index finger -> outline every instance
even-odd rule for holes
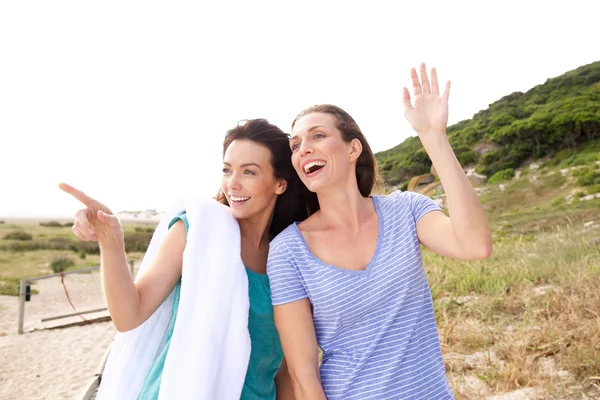
[[[77,189],[72,186],[65,183],[60,183],[59,186],[60,189],[76,198],[78,200],[82,203],[87,206],[91,205],[91,204],[96,201],[90,197],[83,192]]]

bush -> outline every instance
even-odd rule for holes
[[[582,168],[574,173],[574,176],[577,176],[577,184],[581,186],[590,186],[596,184],[600,184],[600,172],[593,170],[589,168]]]
[[[546,188],[551,188],[555,189],[559,188],[565,184],[568,179],[559,172],[555,172],[544,176],[540,179],[541,183],[540,185],[536,187],[536,192]]]
[[[74,225],[74,222],[67,222],[62,226],[70,228]]]
[[[593,184],[595,185],[588,186],[587,189],[587,194],[593,194],[600,193],[600,184]]]
[[[0,281],[0,295],[11,296],[18,296],[19,294],[19,288],[20,286],[18,281]]]
[[[24,252],[40,250],[54,250],[71,251],[75,253],[99,254],[100,252],[97,242],[74,241],[65,237],[53,237],[48,240],[17,241],[2,245],[0,245],[0,250],[16,252]]]
[[[4,220],[0,220],[0,224],[5,224],[5,221]]]
[[[16,230],[18,231],[14,231],[10,232],[4,236],[4,239],[7,240],[29,241],[30,241],[34,238],[33,237],[32,235],[26,232],[21,230]]]
[[[493,184],[500,183],[500,182],[512,179],[515,175],[514,169],[510,168],[509,168],[502,170],[495,173],[488,181],[488,183]]]
[[[54,273],[57,273],[65,271],[66,269],[75,265],[74,261],[69,258],[63,257],[61,258],[57,258],[53,260],[50,264],[50,267]]]
[[[135,232],[140,232],[153,233],[155,229],[156,228],[148,227],[143,227],[137,226],[134,228]]]
[[[42,222],[38,225],[45,227],[63,227],[63,224],[59,223],[61,222],[54,221],[50,221],[48,222]]]
[[[126,252],[144,252],[146,251],[152,237],[153,231],[151,232],[136,232],[125,234],[124,239]]]

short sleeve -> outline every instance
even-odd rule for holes
[[[271,294],[272,305],[274,306],[288,303],[304,299],[308,297],[302,278],[293,261],[280,252],[277,246],[270,246],[267,264],[267,273],[269,278],[269,282]]]
[[[413,216],[415,223],[416,223],[426,214],[432,211],[442,211],[439,205],[438,205],[429,197],[419,193],[407,191],[403,193],[407,200],[408,206]]]
[[[186,233],[189,229],[189,225],[186,213],[185,214],[185,211],[175,217],[171,220],[168,226],[168,230],[169,229],[179,220],[181,220],[184,222],[186,230]]]

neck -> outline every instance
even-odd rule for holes
[[[372,209],[372,200],[362,196],[358,188],[355,177],[353,184],[346,184],[341,187],[331,187],[321,193],[317,193],[320,209],[320,219],[328,226],[346,227],[349,229],[359,229],[362,223],[369,214]]]
[[[273,216],[265,213],[265,215],[257,216],[252,219],[238,219],[242,241],[246,244],[252,247],[259,248],[269,243],[269,227]]]

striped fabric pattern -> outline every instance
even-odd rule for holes
[[[271,242],[267,270],[270,282],[272,302],[274,306],[309,298],[313,308],[313,315],[317,339],[323,351],[321,378],[328,400],[375,399],[454,399],[444,367],[428,281],[423,267],[415,223],[426,213],[440,209],[431,199],[418,193],[397,191],[389,195],[373,197],[379,220],[379,233],[375,253],[365,270],[345,270],[322,262],[311,253],[296,224],[292,224]]]

